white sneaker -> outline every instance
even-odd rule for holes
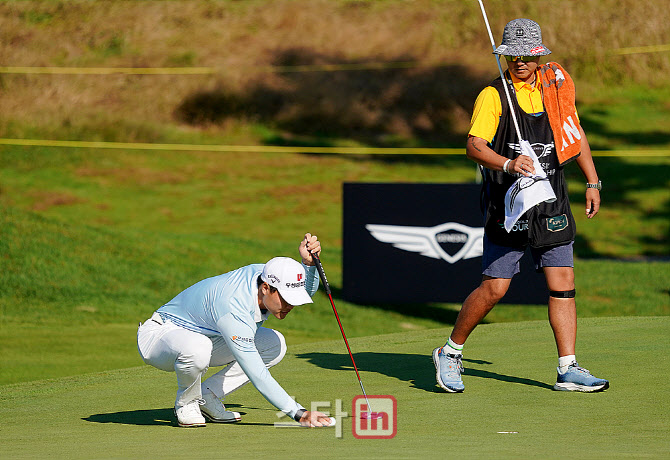
[[[238,412],[228,411],[218,397],[207,388],[203,393],[203,397],[204,403],[200,409],[202,413],[210,422],[219,423],[232,423],[241,421],[241,417]]]
[[[206,422],[200,410],[200,406],[201,400],[195,400],[183,406],[179,407],[175,407],[174,411],[177,418],[178,425],[182,427],[202,427],[206,425]]]

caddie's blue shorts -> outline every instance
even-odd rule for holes
[[[484,234],[483,243],[482,274],[495,278],[503,278],[510,279],[516,274],[520,272],[520,261],[526,250],[525,246],[519,248],[502,246],[492,243]],[[543,267],[574,267],[573,252],[573,241],[563,245],[535,248],[530,247],[530,251],[534,261],[536,270],[540,272]]]

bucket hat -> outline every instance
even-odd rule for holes
[[[512,56],[541,56],[550,54],[551,52],[542,42],[541,28],[536,22],[529,19],[519,18],[508,22],[504,28],[502,41],[501,45],[493,51],[494,54]]]

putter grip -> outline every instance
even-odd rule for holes
[[[327,294],[331,294],[331,292],[328,281],[325,274],[322,264],[318,255],[313,253],[312,254],[313,259],[315,262],[315,264],[320,277],[324,285]]]

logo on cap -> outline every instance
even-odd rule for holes
[[[531,55],[534,55],[542,52],[546,50],[545,49],[543,46],[536,46],[530,50]]]
[[[299,282],[291,283],[285,283],[285,287],[291,289],[293,289],[303,287],[305,286],[305,281],[297,281]],[[303,277],[299,276],[299,280],[300,279]]]
[[[297,281],[301,281],[303,277],[304,276],[300,273],[298,273],[297,276]]]

